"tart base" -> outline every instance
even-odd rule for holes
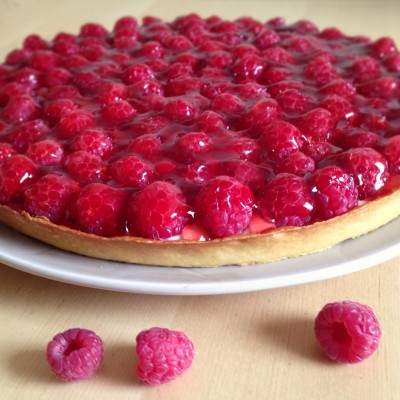
[[[117,237],[107,238],[81,232],[67,227],[56,225],[43,218],[33,217],[25,212],[19,212],[0,204],[0,221],[18,231],[31,237],[63,250],[94,258],[138,264],[173,267],[214,267],[226,265],[244,265],[270,262],[308,254],[327,249],[345,240],[357,237],[372,231],[386,224],[400,215],[400,191],[396,191],[359,206],[347,213],[329,220],[302,227],[285,227],[274,229],[262,234],[245,234],[203,242],[186,240],[166,241],[158,241],[135,237]]]

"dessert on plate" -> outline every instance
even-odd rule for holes
[[[312,253],[376,229],[400,215],[400,54],[393,40],[387,37],[376,40],[363,36],[348,36],[335,28],[319,30],[313,23],[303,20],[289,24],[279,17],[262,23],[248,16],[230,22],[214,15],[205,19],[192,13],[168,23],[154,17],[145,17],[141,23],[131,16],[120,18],[110,31],[95,22],[82,25],[79,34],[59,33],[51,41],[34,34],[25,39],[21,48],[11,51],[0,66],[0,221],[25,234],[62,249],[91,257],[142,264],[172,266],[213,266],[261,263]]]

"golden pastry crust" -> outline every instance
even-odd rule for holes
[[[274,229],[262,234],[245,234],[203,242],[186,240],[164,241],[151,240],[135,237],[117,237],[109,238],[101,237],[54,224],[43,218],[32,217],[25,212],[20,213],[0,204],[0,221],[20,232],[63,250],[94,258],[147,265],[187,267],[213,267],[227,265],[243,265],[259,263],[265,263],[308,254],[326,249],[341,242],[370,232],[386,224],[400,215],[400,189],[357,207],[346,214],[324,221],[301,227],[285,227]]]

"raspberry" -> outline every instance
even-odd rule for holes
[[[329,95],[322,100],[319,105],[320,107],[324,108],[330,112],[333,119],[338,123],[342,122],[346,123],[350,125],[355,125],[358,119],[359,115],[358,110],[347,100],[343,97],[335,95]]]
[[[28,65],[34,69],[45,73],[59,66],[60,62],[59,55],[51,51],[47,50],[40,50],[34,53],[33,53],[29,60]]]
[[[315,169],[315,161],[309,156],[300,151],[291,154],[291,156],[283,159],[279,161],[276,165],[276,173],[288,173],[300,176],[303,176],[310,172],[313,172]]]
[[[32,119],[39,114],[39,106],[33,98],[27,95],[23,95],[10,99],[8,103],[4,109],[2,113],[2,117],[6,120],[12,122],[23,122]]]
[[[76,179],[82,183],[86,183],[100,181],[104,179],[106,172],[106,166],[99,157],[85,151],[78,151],[70,154],[67,158],[65,164],[65,169]]]
[[[221,176],[211,180],[201,188],[195,199],[196,217],[210,234],[215,237],[220,237],[229,236],[241,233],[248,226],[251,217],[254,200],[252,192],[248,186],[236,179],[225,176]]]
[[[0,201],[5,202],[16,199],[21,196],[26,188],[37,179],[38,173],[37,166],[30,159],[25,156],[19,154],[6,158],[0,166]]]
[[[101,86],[98,91],[97,100],[100,104],[104,104],[113,103],[113,102],[126,99],[128,96],[128,90],[126,86],[122,84],[117,83],[107,83]]]
[[[260,147],[258,143],[255,139],[249,138],[243,137],[245,138],[238,138],[232,141],[229,147],[229,150],[238,155],[241,160],[249,161],[250,162],[256,163],[260,160],[261,151]]]
[[[211,146],[208,135],[203,132],[189,132],[180,137],[175,143],[170,152],[171,156],[176,160],[182,161],[187,164],[195,161],[203,154],[210,150]]]
[[[241,124],[244,128],[252,128],[256,130],[256,131],[260,131],[265,128],[266,125],[275,120],[279,117],[282,111],[279,105],[276,100],[272,99],[263,99],[255,104],[248,112],[244,117]]]
[[[314,172],[309,179],[309,184],[314,197],[315,205],[315,218],[325,220],[343,214],[352,209],[358,204],[358,190],[352,177],[344,170],[337,166],[327,166]]]
[[[103,159],[107,157],[111,151],[113,146],[112,141],[105,133],[99,130],[93,129],[87,129],[74,137],[70,144],[70,148],[74,151],[78,151],[82,150],[97,156]]]
[[[46,49],[48,45],[46,41],[38,35],[34,34],[32,34],[25,38],[23,45],[24,48],[33,51]]]
[[[50,71],[46,74],[44,79],[46,86],[51,87],[59,85],[66,85],[72,82],[73,76],[69,71],[63,68],[54,68],[56,69]]]
[[[245,184],[249,186],[254,193],[258,191],[263,185],[267,174],[265,169],[253,163],[242,160],[233,160],[231,161],[224,162],[220,168],[220,174],[226,175],[232,177]]]
[[[127,85],[129,85],[134,84],[134,83],[139,81],[153,79],[155,78],[152,70],[147,66],[143,64],[136,64],[129,67],[123,72],[122,77],[123,82]]]
[[[267,183],[263,189],[261,197],[258,204],[258,208],[262,216],[266,219],[272,220],[278,226],[302,226],[310,223],[314,209],[314,201],[310,190],[306,182],[303,178],[290,174],[283,173],[278,175]]]
[[[279,94],[276,99],[284,111],[288,113],[300,113],[309,110],[312,104],[312,101],[310,97],[303,94],[294,89],[288,89]]]
[[[310,143],[321,142],[328,140],[332,133],[334,126],[334,122],[329,111],[322,108],[315,108],[298,118],[294,120],[294,124],[300,129],[307,138]]]
[[[389,177],[388,164],[384,157],[374,149],[366,147],[360,147],[337,153],[325,159],[322,163],[324,165],[331,163],[337,164],[348,172],[353,178],[358,189],[360,199],[368,198],[377,194],[383,187]]]
[[[194,345],[184,332],[170,330],[166,328],[153,327],[138,334],[136,338],[136,351],[139,361],[136,372],[137,378],[147,385],[157,385],[171,382],[179,376],[191,366],[194,356]]]
[[[362,94],[368,97],[373,97],[384,98],[389,99],[397,97],[400,91],[399,82],[396,78],[392,77],[383,77],[377,79],[358,86],[358,93]]]
[[[194,108],[189,102],[180,99],[176,99],[168,101],[164,108],[164,112],[171,120],[179,122],[183,122],[189,120],[193,118],[196,112]]]
[[[27,150],[26,155],[33,160],[36,164],[44,166],[51,166],[58,165],[62,164],[65,158],[65,151],[63,146],[58,142],[54,140],[50,139],[44,139],[44,140],[31,144]]]
[[[65,381],[77,381],[89,378],[94,375],[102,363],[104,350],[102,339],[90,330],[78,328],[72,328],[56,335],[47,345],[47,349],[46,356],[48,364],[58,377]]]
[[[6,143],[0,143],[0,165],[8,158],[16,154],[18,154],[17,153],[10,144]]]
[[[373,58],[368,56],[364,56],[356,60],[352,66],[352,72],[355,79],[359,82],[367,82],[374,79],[378,78],[381,72],[381,68],[378,62]]]
[[[68,114],[61,118],[58,128],[60,134],[62,138],[68,139],[69,138],[73,138],[75,135],[84,130],[92,127],[95,123],[94,117],[89,113],[81,111],[75,111]]]
[[[52,222],[57,222],[63,218],[67,209],[69,199],[71,195],[78,187],[77,183],[66,176],[53,174],[49,174],[44,176],[28,187],[24,194],[25,199],[24,206],[27,211],[33,216],[46,217]]]
[[[314,329],[316,338],[325,354],[331,359],[340,363],[357,363],[363,361],[374,353],[378,347],[381,335],[381,331],[379,323],[372,309],[368,306],[352,301],[342,301],[333,303],[326,304],[318,314],[315,320]]]
[[[384,58],[389,55],[398,52],[398,50],[395,43],[394,43],[393,39],[387,37],[383,37],[383,38],[378,39],[374,42],[371,44],[371,48],[374,55],[379,58]]]
[[[393,174],[400,174],[400,135],[396,135],[386,140],[382,146],[380,146],[380,150],[383,155],[386,159],[388,163],[389,171]]]
[[[335,69],[331,62],[328,56],[321,55],[314,58],[306,65],[305,70],[305,75],[310,78],[315,80],[318,83],[324,85],[335,79],[339,77],[338,73]]]
[[[34,120],[19,125],[14,129],[6,136],[4,138],[6,142],[12,143],[14,149],[19,152],[25,152],[29,146],[31,144],[45,137],[49,130],[48,126],[41,120]]]
[[[124,225],[125,218],[126,194],[123,190],[110,187],[101,183],[92,183],[83,188],[78,194],[75,202],[70,209],[71,215],[80,228],[86,232],[102,236],[114,236],[123,234],[122,230]]]
[[[184,197],[181,191],[175,186],[166,182],[156,181],[146,187],[136,195],[132,196],[128,205],[128,223],[131,229],[136,232],[141,236],[153,239],[166,239],[172,236],[179,235],[183,227],[189,219],[188,214],[189,208],[184,202]]]
[[[56,123],[64,116],[68,114],[78,106],[71,100],[62,98],[63,99],[58,99],[47,103],[44,107],[44,113],[45,117],[49,119],[51,122]]]
[[[154,181],[154,171],[152,167],[147,163],[131,155],[129,155],[119,159],[111,164],[110,170],[112,178],[116,181],[124,186],[129,187],[138,188],[142,188],[148,185]]]
[[[342,130],[338,139],[338,144],[344,149],[348,149],[358,147],[375,147],[380,142],[381,138],[377,133],[366,130],[359,128],[351,127],[353,128],[347,128]]]
[[[137,154],[148,160],[153,160],[161,158],[162,153],[162,149],[161,142],[160,138],[152,134],[146,134],[148,135],[143,135],[130,141],[128,145],[128,152],[132,152]]]
[[[320,89],[321,93],[328,95],[328,94],[332,94],[344,97],[353,97],[356,93],[356,89],[355,85],[351,82],[347,81],[343,79],[335,79],[334,81],[330,82],[324,86]]]
[[[279,160],[287,157],[302,147],[304,143],[304,137],[301,131],[293,125],[284,121],[276,121],[269,124],[263,131],[260,138],[260,145],[267,156],[273,160]]]

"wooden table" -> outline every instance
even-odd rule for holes
[[[75,286],[30,275],[0,264],[0,386],[2,399],[121,399],[191,399],[277,399],[281,400],[385,399],[400,399],[400,302],[397,295],[400,291],[400,257],[378,266],[343,277],[295,287],[241,294],[206,296],[159,296],[114,292]],[[0,4],[0,53],[2,60],[8,51],[19,46],[26,35],[34,31],[49,39],[58,31],[76,32],[81,24],[90,20],[100,22],[110,28],[118,17],[132,13],[139,18],[145,15],[154,15],[169,19],[181,14],[196,12],[203,16],[219,14],[231,19],[246,14],[265,20],[280,14],[290,21],[306,18],[317,22],[320,28],[336,25],[349,34],[366,34],[372,37],[392,36],[400,43],[400,2],[396,0],[335,0],[292,0],[270,1],[266,0],[140,1],[99,1],[2,0]],[[383,331],[382,342],[376,354],[364,363],[357,365],[337,365],[328,361],[317,347],[313,334],[313,319],[324,303],[345,299],[355,300],[371,305],[379,317]],[[135,336],[141,330],[152,326],[162,326],[185,331],[195,343],[196,355],[193,367],[173,383],[153,388],[142,385],[135,378]],[[103,366],[94,379],[71,384],[58,381],[46,365],[45,344],[58,332],[76,325],[93,329],[104,339],[106,350]]]

